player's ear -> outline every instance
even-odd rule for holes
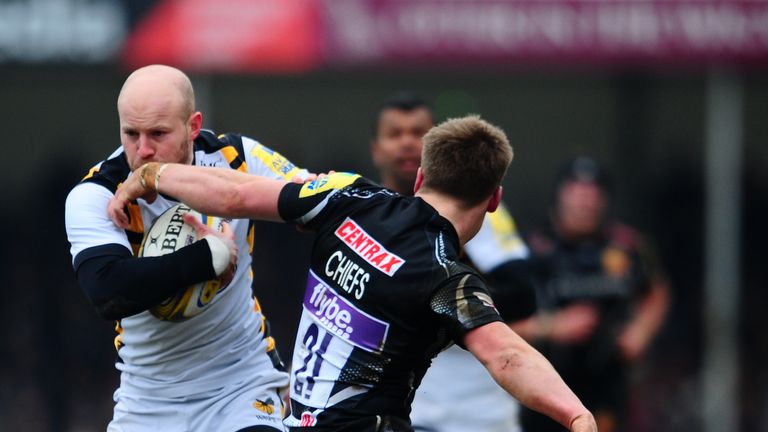
[[[376,168],[380,168],[381,165],[380,160],[380,150],[378,144],[378,140],[374,137],[370,142],[370,146],[369,146],[373,164]]]
[[[423,174],[422,169],[420,166],[417,171],[416,179],[414,183],[414,193],[418,192],[422,185],[423,181]]]
[[[502,194],[503,188],[502,186],[498,186],[489,200],[488,205],[486,211],[491,213],[495,211],[498,207],[501,201]]]
[[[189,117],[188,123],[190,130],[190,140],[194,140],[199,134],[202,127],[202,112],[196,111]]]

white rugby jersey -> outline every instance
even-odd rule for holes
[[[502,203],[494,213],[486,213],[482,226],[476,235],[464,245],[464,250],[476,268],[486,274],[505,262],[513,260],[526,259],[530,256],[530,252],[524,241],[518,232],[513,218]]]
[[[277,369],[278,360],[274,340],[264,331],[267,327],[258,302],[252,295],[251,253],[253,246],[253,225],[249,220],[238,219],[230,221],[239,249],[237,271],[231,283],[215,295],[200,314],[179,322],[163,321],[147,311],[117,321],[115,344],[119,357],[116,367],[121,371],[121,391],[130,395],[151,392],[153,396],[174,397],[203,392],[256,379],[279,386],[288,384],[287,374]],[[132,173],[121,147],[106,160],[98,164],[69,194],[66,204],[66,226],[74,266],[79,255],[90,248],[112,243],[125,246],[136,255],[144,233],[158,216],[177,202],[160,195],[151,205],[141,199],[129,206],[132,226],[127,230],[116,227],[107,216],[106,208],[118,185]],[[216,136],[211,131],[203,130],[194,143],[194,165],[232,169],[272,178],[289,180],[296,174],[306,174],[281,155],[251,139],[232,134]]]
[[[447,432],[457,432],[470,430],[486,432],[519,431],[518,402],[497,384],[482,365],[471,353],[455,345],[440,353],[434,360],[416,392],[412,406],[411,419],[414,426],[431,427]],[[494,213],[487,213],[480,230],[475,237],[464,245],[464,250],[476,268],[484,274],[509,261],[529,258],[530,252],[517,230],[513,219],[502,203]],[[470,409],[457,409],[457,401],[461,401],[461,405]]]

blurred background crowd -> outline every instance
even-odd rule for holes
[[[112,341],[114,324],[99,319],[76,285],[63,224],[63,204],[67,193],[92,166],[120,145],[115,100],[123,81],[132,68],[153,63],[176,65],[192,77],[205,127],[252,136],[309,170],[352,170],[377,178],[368,154],[379,103],[395,92],[408,89],[431,103],[437,121],[474,112],[506,130],[516,155],[504,184],[505,199],[523,233],[550,217],[556,173],[565,160],[585,153],[600,161],[612,175],[612,214],[652,237],[671,286],[671,305],[660,335],[632,372],[629,415],[632,431],[766,431],[768,422],[768,322],[763,314],[768,301],[768,271],[760,261],[768,233],[768,1],[665,0],[649,1],[403,0],[1,0],[0,5],[0,125],[2,133],[3,240],[0,244],[0,279],[4,292],[0,306],[0,431],[102,431],[111,416],[111,395],[118,382]],[[290,359],[311,238],[285,226],[261,223],[256,226],[255,289],[271,322],[283,359]]]

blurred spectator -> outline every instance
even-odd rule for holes
[[[600,432],[626,431],[628,389],[627,376],[628,367],[644,353],[656,334],[665,316],[669,301],[668,283],[647,242],[633,229],[616,221],[611,217],[609,204],[610,194],[607,174],[594,159],[579,156],[564,166],[557,180],[551,222],[530,235],[529,242],[532,252],[532,264],[540,310],[538,315],[513,327],[522,335],[532,341],[552,363],[567,383],[595,415]],[[532,411],[523,410],[522,421],[524,430],[542,432],[563,430],[557,424]]]

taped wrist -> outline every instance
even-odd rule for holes
[[[212,266],[217,276],[221,275],[229,266],[231,258],[230,250],[226,243],[219,237],[210,234],[203,237],[202,240],[207,241],[210,249]]]
[[[151,162],[146,164],[141,168],[140,175],[140,182],[142,187],[146,190],[153,191],[157,191],[159,181],[159,177],[162,171],[167,164],[160,164],[156,162]]]

